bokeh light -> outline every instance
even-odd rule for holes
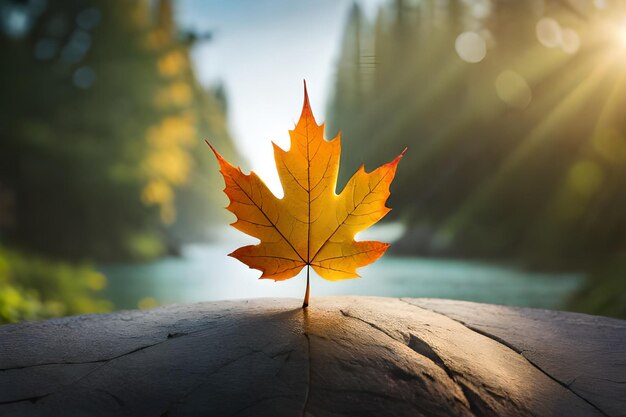
[[[477,63],[483,60],[486,56],[487,46],[485,41],[482,36],[474,32],[463,32],[456,38],[455,45],[456,52],[463,61],[470,63]]]
[[[96,74],[92,67],[84,66],[77,69],[74,73],[73,77],[73,81],[75,86],[82,89],[86,89],[92,86],[96,80]]]
[[[524,78],[514,71],[506,70],[501,73],[498,76],[495,83],[497,94],[500,99],[511,107],[522,109],[526,108],[530,103],[532,96],[531,90]]]
[[[537,22],[536,27],[536,34],[538,39],[540,43],[546,47],[551,48],[555,48],[561,46],[562,40],[562,31],[560,26],[558,22],[551,18],[542,18]]]
[[[600,186],[604,178],[604,174],[602,169],[599,164],[589,160],[584,160],[576,163],[570,170],[568,180],[571,188],[582,197],[587,197],[594,193]]]
[[[578,50],[580,46],[580,39],[578,34],[574,29],[564,28],[561,33],[562,37],[562,47],[563,51],[569,54],[575,54]]]

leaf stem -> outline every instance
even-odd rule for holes
[[[307,265],[307,283],[306,288],[305,295],[302,308],[307,308],[309,304],[310,284],[310,275],[309,271],[310,269],[310,265]]]

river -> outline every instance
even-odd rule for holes
[[[540,273],[521,270],[513,267],[480,262],[391,256],[387,254],[377,262],[359,270],[363,278],[334,282],[329,282],[311,273],[311,297],[326,295],[367,295],[397,297],[428,297],[457,299],[511,305],[547,308],[558,308],[566,297],[581,286],[584,276],[578,273]],[[137,308],[139,300],[148,297],[162,304],[264,297],[289,297],[302,298],[305,290],[305,275],[304,270],[295,278],[281,282],[257,279],[260,273],[249,269],[238,261],[226,255],[240,245],[241,241],[227,240],[212,244],[190,245],[184,248],[180,257],[167,258],[143,264],[111,264],[98,267],[108,278],[106,294],[115,304],[116,308]]]

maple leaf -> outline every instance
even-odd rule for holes
[[[307,284],[303,306],[307,308],[309,297],[309,266],[324,279],[338,280],[358,277],[356,269],[374,262],[387,250],[390,244],[374,241],[354,241],[355,234],[376,223],[391,210],[385,205],[398,163],[406,149],[392,161],[369,173],[361,166],[352,177],[339,195],[335,193],[339,167],[340,149],[340,135],[329,141],[324,140],[324,126],[316,123],[309,102],[305,82],[303,110],[295,129],[289,132],[291,141],[289,150],[285,151],[273,143],[275,160],[284,195],[282,199],[276,198],[254,171],[247,175],[227,161],[209,144],[216,156],[225,182],[225,192],[231,202],[226,208],[238,217],[232,225],[239,230],[260,240],[260,244],[244,246],[229,254],[250,267],[262,271],[261,277],[278,281],[292,278],[307,266]]]

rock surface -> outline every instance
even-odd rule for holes
[[[74,317],[0,327],[0,416],[178,416],[185,415],[232,416],[626,416],[626,321],[579,314],[430,299],[397,299],[366,297],[313,298],[310,308],[303,312],[297,299],[269,299],[168,306],[150,310]]]

